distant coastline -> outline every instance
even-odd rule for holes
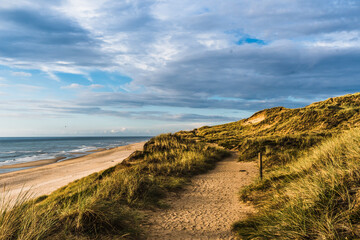
[[[6,196],[8,200],[14,200],[22,192],[27,192],[34,198],[41,195],[48,194],[57,189],[75,180],[89,175],[96,172],[107,169],[120,163],[136,150],[142,150],[145,141],[112,148],[112,149],[91,153],[87,155],[55,163],[44,163],[40,166],[0,174],[0,187],[6,188]]]
[[[0,137],[0,174],[30,168],[41,166],[83,157],[93,153],[108,150],[126,145],[145,141],[151,138],[150,136],[137,137],[29,137],[19,138],[21,137],[8,138]]]

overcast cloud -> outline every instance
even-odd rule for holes
[[[61,109],[54,105],[48,107],[59,114],[110,115],[125,118],[140,118],[157,120],[225,122],[233,120],[240,116],[223,116],[219,111],[226,109],[253,111],[276,106],[299,107],[320,99],[360,91],[360,1],[342,0],[300,0],[296,1],[276,0],[226,0],[222,1],[208,0],[204,1],[176,0],[162,1],[151,0],[114,1],[106,0],[28,1],[23,0],[3,3],[0,7],[0,65],[12,72],[12,78],[3,73],[3,84],[34,84],[38,87],[57,89],[52,98],[70,108]],[[195,114],[191,112],[165,112],[156,108],[167,108],[209,109],[208,114]],[[6,89],[0,86],[2,101],[19,102],[32,98],[31,94],[6,98]],[[147,112],[146,107],[155,107],[155,112]],[[38,76],[44,77],[40,82],[33,80]],[[38,114],[43,111],[35,104]],[[43,103],[51,98],[42,98]],[[31,78],[25,83],[25,78]]]

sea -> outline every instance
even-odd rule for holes
[[[62,158],[62,161],[73,158],[86,155],[91,153],[91,151],[98,149],[108,149],[133,143],[149,140],[151,137],[143,136],[145,137],[9,137],[0,137],[0,166],[16,164],[40,160]],[[25,168],[14,168],[10,169],[0,169],[0,174],[2,173],[20,170]]]

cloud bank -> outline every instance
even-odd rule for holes
[[[226,121],[234,119],[217,113],[217,109],[228,109],[253,111],[273,106],[299,107],[318,99],[360,91],[360,1],[327,0],[267,1],[238,0],[176,1],[137,0],[127,1],[96,0],[30,1],[21,0],[14,3],[5,3],[0,8],[0,65],[15,69],[13,75],[24,78],[32,75],[25,70],[37,70],[47,74],[49,82],[56,80],[62,84],[58,91],[78,90],[73,97],[71,109],[58,109],[58,112],[113,115],[134,118],[141,116],[145,118],[182,121],[192,120]],[[214,114],[200,116],[184,112],[179,115],[171,113],[150,113],[140,109],[129,112],[128,108],[140,108],[148,106],[213,109]],[[79,74],[93,83],[86,83],[74,80],[66,82],[58,73]],[[109,74],[111,81],[100,78],[95,81],[91,76],[94,71]],[[112,74],[125,76],[131,80],[125,82],[111,78]],[[123,109],[120,111],[107,111],[109,107]]]

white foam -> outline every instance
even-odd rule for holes
[[[86,152],[89,151],[96,150],[97,148],[98,147],[91,146],[87,146],[83,145],[81,148],[75,149],[70,151],[70,153]]]
[[[12,154],[17,152],[15,151],[6,151],[4,152],[0,152],[0,154]]]
[[[0,162],[0,166],[8,165],[13,164],[23,163],[35,161],[40,160],[48,159],[52,159],[56,158],[56,154],[38,154],[40,155],[35,155],[23,157],[22,158],[10,159],[3,162]]]

